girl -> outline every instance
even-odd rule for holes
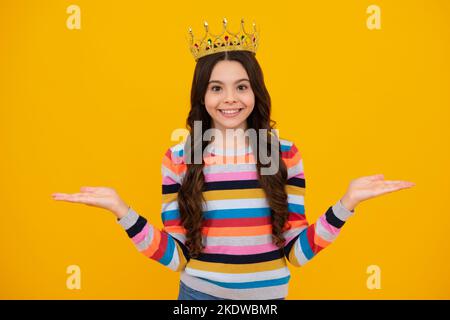
[[[263,73],[255,57],[255,51],[230,49],[208,53],[197,59],[191,91],[191,107],[187,120],[188,140],[169,147],[162,159],[162,220],[165,227],[160,231],[124,202],[114,189],[106,187],[82,187],[79,194],[53,193],[54,199],[100,207],[111,211],[141,253],[180,273],[180,289],[178,299],[283,299],[287,296],[290,274],[287,263],[297,267],[304,265],[336,239],[343,225],[362,201],[413,186],[412,182],[384,180],[383,174],[361,177],[351,181],[345,194],[331,206],[312,225],[307,222],[304,205],[305,179],[302,156],[295,144],[272,133],[275,122],[270,119],[271,101],[263,79]],[[256,150],[262,146],[270,150],[269,165],[277,164],[274,174],[262,174],[262,169],[267,169],[268,165]],[[213,129],[217,134],[209,141],[203,141],[197,130]],[[191,162],[192,150],[201,147],[201,162]],[[257,135],[246,135],[249,129],[257,131]],[[197,120],[201,127],[194,125]],[[232,130],[233,139],[228,133]]]

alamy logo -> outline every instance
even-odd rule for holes
[[[77,30],[81,29],[81,11],[79,6],[77,5],[71,5],[67,7],[66,12],[67,14],[71,14],[67,17],[66,24],[67,28],[70,30],[78,29]]]
[[[261,175],[273,175],[277,173],[279,169],[279,153],[280,147],[278,129],[262,129],[256,130],[251,128],[244,131],[243,129],[234,129],[226,128],[224,137],[223,131],[216,128],[207,129],[204,133],[202,130],[202,121],[194,121],[194,137],[190,136],[188,131],[184,129],[177,129],[173,131],[171,137],[172,141],[179,141],[182,137],[185,141],[186,139],[184,161],[189,164],[201,164],[204,157],[210,151],[209,144],[203,151],[203,142],[207,141],[211,142],[236,141],[235,146],[245,146],[248,138],[249,146],[246,150],[251,151],[252,155],[243,160],[247,163],[256,163],[256,154],[261,164]],[[237,147],[231,151],[225,147],[225,143],[219,143],[222,147],[219,152],[225,156],[230,155],[237,154]],[[228,163],[236,161],[236,157],[219,157],[210,161],[222,161],[220,164]]]

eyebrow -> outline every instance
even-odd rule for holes
[[[249,81],[249,79],[245,78],[243,78],[238,80],[234,83],[238,83],[242,81]],[[218,80],[212,80],[207,83],[211,83],[215,82],[218,83],[223,84],[223,82]]]

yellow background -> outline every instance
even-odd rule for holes
[[[139,254],[109,211],[79,204],[53,201],[52,192],[78,192],[83,185],[114,187],[123,198],[157,227],[162,228],[160,212],[161,175],[160,168],[163,153],[171,145],[170,134],[175,128],[183,128],[188,113],[190,88],[195,63],[186,45],[186,31],[191,25],[195,34],[203,34],[203,20],[208,20],[212,32],[220,30],[222,18],[227,16],[230,28],[237,30],[241,16],[250,24],[254,19],[261,29],[261,42],[257,53],[273,103],[273,116],[282,137],[293,140],[303,154],[307,185],[306,214],[311,224],[344,194],[351,179],[383,172],[385,179],[415,181],[416,187],[365,201],[357,207],[357,213],[345,226],[338,240],[302,268],[293,268],[288,299],[379,299],[450,299],[448,205],[450,185],[449,153],[450,121],[450,1],[284,1],[275,3],[259,1],[49,1],[31,1],[1,0],[0,5],[0,193],[1,200],[0,247],[0,299],[63,299],[177,299],[179,274]],[[81,290],[66,289],[66,267],[77,264],[81,269]],[[368,30],[366,8],[373,3],[381,7],[381,30]],[[72,3],[81,7],[81,30],[68,30],[66,9]],[[366,285],[368,265],[378,265],[381,269],[381,290],[369,290]]]

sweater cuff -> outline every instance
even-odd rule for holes
[[[123,217],[119,219],[117,219],[117,223],[122,226],[123,229],[127,230],[133,226],[137,221],[139,217],[139,216],[130,206],[126,215]]]
[[[342,221],[346,221],[348,218],[354,214],[354,209],[351,211],[350,211],[342,204],[340,200],[339,200],[333,205],[332,209],[334,214],[338,219]]]

